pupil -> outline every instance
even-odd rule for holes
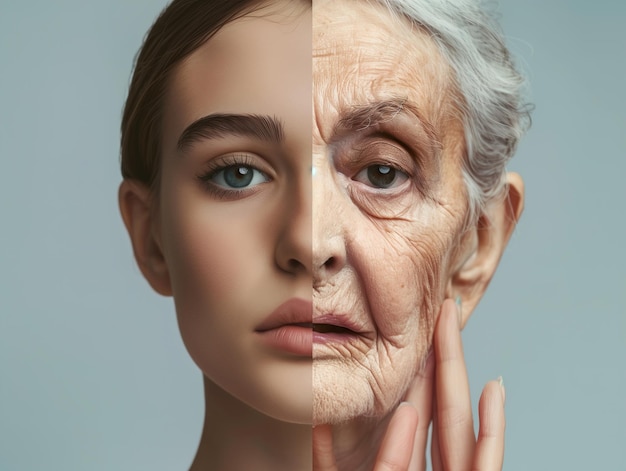
[[[224,170],[224,179],[229,186],[237,188],[240,188],[248,186],[252,180],[253,176],[253,172],[250,167],[242,166],[230,166]]]
[[[368,177],[370,181],[375,187],[382,188],[386,188],[390,186],[394,181],[396,176],[396,170],[392,167],[380,165],[375,165],[368,168]]]

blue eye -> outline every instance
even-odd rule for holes
[[[389,165],[374,164],[363,169],[354,177],[354,180],[377,189],[386,189],[398,186],[402,184],[409,178],[407,174],[396,168]]]
[[[240,189],[252,187],[270,180],[260,171],[252,166],[236,164],[228,166],[218,170],[207,176],[205,180],[225,189]]]

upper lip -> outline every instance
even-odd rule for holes
[[[312,302],[301,298],[291,298],[280,305],[255,328],[256,332],[262,332],[267,331],[288,325],[297,325],[305,327],[309,327],[315,330],[315,326],[324,326],[333,328],[337,328],[358,334],[364,333],[363,329],[357,324],[347,315],[325,310],[323,311],[313,310]]]
[[[291,298],[279,306],[262,322],[257,326],[256,331],[261,332],[275,329],[287,325],[295,325],[312,326],[312,319],[313,313],[312,302],[301,298]]]
[[[324,325],[347,330],[356,334],[360,334],[364,331],[351,318],[351,317],[345,314],[337,313],[330,311],[323,311],[314,313],[313,320],[313,325]]]

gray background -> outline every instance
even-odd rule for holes
[[[4,0],[0,12],[0,470],[172,470],[188,468],[200,435],[203,410],[201,377],[179,340],[172,302],[153,293],[136,268],[117,208],[119,122],[133,58],[144,34],[165,2],[161,0],[21,2]],[[486,297],[463,333],[474,403],[486,381],[503,374],[507,390],[507,433],[505,470],[618,469],[626,468],[626,307],[626,266],[623,177],[626,173],[626,34],[621,32],[626,15],[625,2],[505,0],[501,9],[509,44],[530,78],[532,100],[536,105],[534,124],[510,167],[524,175],[527,186],[527,209]]]

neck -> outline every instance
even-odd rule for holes
[[[201,439],[196,456],[189,471],[242,471],[246,470],[271,471],[286,469],[298,471],[310,470],[312,466],[311,441],[311,425],[293,424],[274,419],[257,411],[226,392],[210,380],[204,377],[205,403],[205,420]]]

